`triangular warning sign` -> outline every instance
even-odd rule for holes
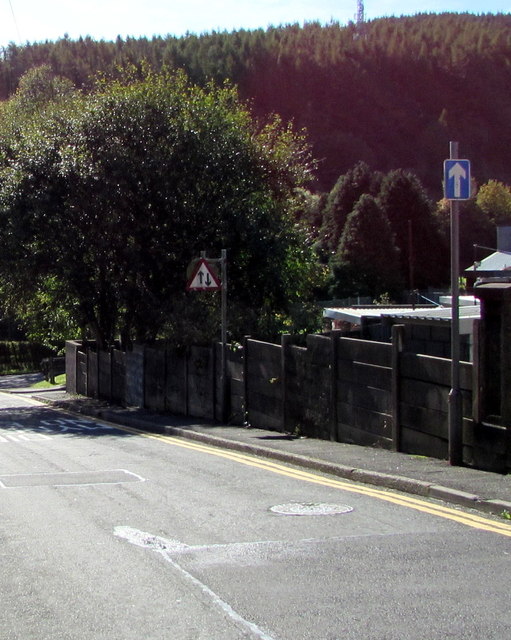
[[[213,271],[211,265],[203,258],[197,262],[187,285],[187,290],[203,291],[206,290],[217,290],[221,288],[221,283]]]

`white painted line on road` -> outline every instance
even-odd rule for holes
[[[90,471],[60,472],[51,472],[27,474],[8,474],[0,475],[0,488],[7,489],[13,489],[39,487],[76,487],[124,484],[130,482],[146,482],[142,476],[124,469],[112,469],[114,470]]]
[[[5,443],[34,442],[44,440],[50,440],[52,436],[80,432],[87,433],[100,430],[109,430],[113,431],[114,427],[97,423],[91,420],[78,418],[56,418],[40,420],[32,426],[23,424],[19,422],[12,422],[4,427],[0,426],[0,444]]]
[[[26,432],[22,433],[18,431],[15,431],[11,433],[8,433],[4,431],[4,435],[0,436],[0,443],[19,443],[20,441],[27,442],[38,442],[42,440],[50,440],[49,436],[45,434],[29,432],[27,434]]]
[[[132,544],[146,548],[161,554],[164,559],[187,580],[197,587],[240,628],[244,631],[248,631],[261,640],[274,640],[254,623],[247,620],[239,614],[226,602],[222,599],[206,585],[180,566],[175,560],[169,556],[173,549],[188,546],[174,540],[168,540],[125,526],[119,526],[114,529],[114,533],[117,537],[125,539]]]
[[[196,554],[202,552],[228,552],[230,557],[239,555],[246,559],[250,553],[260,555],[260,549],[264,547],[279,551],[286,552],[290,547],[289,541],[272,539],[266,540],[255,540],[243,542],[235,542],[189,545],[173,539],[168,539],[152,535],[130,527],[119,526],[115,528],[114,533],[117,537],[124,538],[132,544],[150,550],[172,554],[173,556],[191,554]],[[379,533],[371,532],[364,533],[358,532],[345,534],[340,536],[297,538],[292,541],[292,545],[309,545],[313,544],[322,545],[326,542],[344,542],[351,537],[355,539],[396,536],[404,535],[400,531]]]
[[[190,550],[190,546],[177,540],[163,538],[126,526],[117,526],[114,530],[114,535],[124,539],[134,545],[155,551],[177,553],[186,550]]]

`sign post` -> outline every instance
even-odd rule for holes
[[[216,259],[206,258],[206,252],[202,250],[200,259],[194,264],[187,286],[187,291],[221,291],[221,403],[222,421],[227,422],[227,366],[226,355],[227,333],[227,251],[222,249],[220,258]],[[221,268],[221,274],[219,279],[212,267],[213,264],[220,264]]]
[[[450,231],[451,247],[451,387],[449,395],[449,428],[448,437],[449,459],[450,464],[460,466],[463,462],[463,422],[460,383],[460,347],[459,324],[459,201],[469,199],[471,190],[470,161],[458,159],[458,142],[450,142],[450,159],[444,161],[444,197],[450,201],[450,215],[451,227]]]

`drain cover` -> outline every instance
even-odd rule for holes
[[[323,503],[290,503],[273,506],[269,510],[280,515],[306,516],[311,515],[335,515],[348,513],[353,511],[353,507],[346,505]]]

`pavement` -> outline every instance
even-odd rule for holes
[[[506,475],[450,465],[448,461],[374,448],[302,437],[250,427],[234,426],[203,421],[193,418],[157,413],[145,409],[114,406],[104,401],[68,394],[63,386],[47,390],[31,389],[28,385],[33,383],[33,373],[31,378],[20,376],[5,376],[0,378],[0,391],[26,394],[55,408],[146,431],[181,437],[282,462],[354,481],[439,500],[494,515],[511,517],[511,474]]]

